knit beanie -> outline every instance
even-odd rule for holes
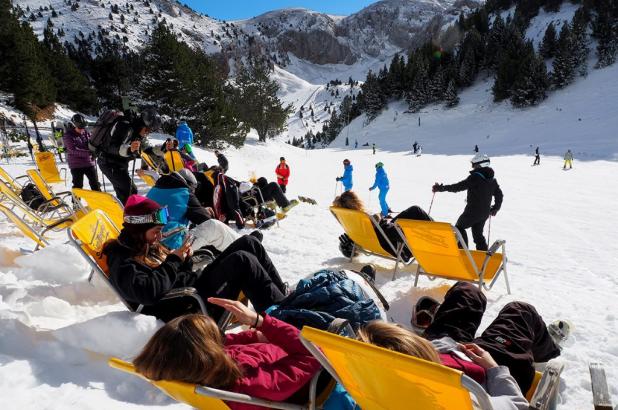
[[[125,225],[134,223],[127,222],[127,216],[146,216],[150,215],[163,208],[163,207],[156,202],[146,197],[140,195],[134,194],[129,197],[126,203],[124,210],[125,222],[124,220]],[[163,225],[160,223],[143,223],[139,225]]]

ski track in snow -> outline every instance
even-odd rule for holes
[[[572,321],[576,328],[561,357],[567,362],[559,409],[590,409],[592,397],[587,366],[592,360],[604,363],[615,401],[618,395],[615,381],[618,377],[618,342],[616,330],[618,244],[613,229],[618,221],[613,202],[607,199],[616,193],[608,176],[618,173],[618,163],[609,161],[576,161],[574,170],[563,172],[560,157],[542,157],[542,166],[530,167],[531,157],[521,155],[492,158],[492,164],[505,195],[503,208],[491,223],[491,239],[506,238],[512,294],[508,296],[502,279],[488,294],[489,304],[481,330],[491,321],[504,304],[515,299],[533,303],[548,322],[560,317]],[[53,246],[32,254],[22,252],[34,246],[3,218],[0,227],[0,408],[38,408],[46,401],[53,410],[74,407],[93,409],[139,408],[143,405],[163,405],[169,409],[186,407],[170,400],[144,382],[106,367],[109,355],[131,359],[160,324],[154,318],[128,313],[104,284],[95,280],[94,286],[87,284],[88,267],[67,243],[65,233],[56,234]],[[278,156],[285,155],[291,167],[289,197],[299,194],[316,198],[318,206],[301,203],[278,226],[264,232],[264,243],[285,280],[292,282],[322,268],[361,268],[366,262],[378,265],[378,285],[391,304],[390,319],[409,326],[411,306],[421,293],[442,296],[452,283],[421,278],[419,289],[412,289],[413,277],[409,272],[399,273],[396,280],[391,282],[392,262],[364,255],[350,262],[339,254],[337,237],[343,232],[327,209],[336,189],[335,177],[342,173],[341,161],[345,156],[353,162],[355,190],[372,210],[378,210],[377,194],[367,191],[373,180],[374,162],[383,161],[392,185],[387,199],[396,212],[415,203],[428,210],[433,182],[455,183],[467,175],[469,156],[424,155],[416,158],[403,151],[372,154],[370,149],[303,151],[275,141],[263,145],[251,139],[242,150],[227,150],[231,176],[245,181],[253,171],[272,180]],[[431,215],[438,220],[455,221],[464,206],[465,194],[437,193]],[[26,161],[6,167],[11,174],[18,175],[33,165]],[[213,154],[197,149],[200,160],[213,163]]]

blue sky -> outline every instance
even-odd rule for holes
[[[296,7],[301,7],[329,14],[348,15],[360,10],[370,4],[377,0],[263,0],[180,0],[183,4],[185,3],[195,10],[207,14],[212,17],[223,20],[233,20],[249,18],[256,16],[265,12],[283,8]]]

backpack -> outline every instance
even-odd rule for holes
[[[27,183],[22,189],[20,195],[22,199],[28,206],[34,210],[38,210],[41,205],[46,202],[45,198],[43,196],[33,183]]]
[[[226,222],[233,219],[239,229],[244,228],[245,222],[240,207],[240,196],[236,182],[222,173],[219,173],[216,178],[216,182],[213,193],[213,208],[217,219]]]
[[[124,116],[122,111],[111,109],[113,110],[108,110],[101,114],[91,131],[91,136],[89,142],[89,149],[95,154],[100,153],[101,149],[108,146],[111,142],[112,130],[120,118]]]

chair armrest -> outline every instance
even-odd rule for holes
[[[191,297],[195,299],[198,303],[203,314],[207,315],[207,311],[204,303],[202,299],[197,292],[195,288],[191,287],[185,287],[173,289],[166,293],[160,300],[168,300],[178,298],[187,297]]]
[[[487,255],[490,256],[490,257],[494,255],[499,248],[505,245],[506,241],[505,240],[497,239],[492,245],[487,252]]]

